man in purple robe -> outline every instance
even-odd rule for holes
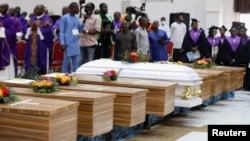
[[[17,47],[16,45],[17,39],[20,40],[22,39],[23,35],[23,28],[22,23],[18,17],[17,19],[16,15],[15,17],[16,13],[14,8],[9,8],[9,13],[14,22],[14,23],[16,38],[11,38],[10,45],[12,47],[11,49],[12,55],[13,53],[15,60],[14,58],[15,70],[16,76],[17,74]]]
[[[192,62],[198,59],[205,58],[211,59],[211,55],[209,53],[206,40],[205,34],[203,30],[198,28],[198,20],[196,19],[192,19],[191,25],[192,29],[188,32],[186,34],[184,38],[181,51],[182,57],[182,61],[188,63]],[[192,59],[194,60],[190,60],[189,55],[189,54],[193,54],[191,53],[195,54],[195,57],[197,57]]]
[[[11,52],[12,48],[14,48],[13,44],[11,44],[13,37],[15,40],[15,29],[14,22],[10,16],[7,12],[9,7],[8,4],[1,4],[0,7],[0,14],[1,12],[0,21],[0,32],[6,36],[0,36],[0,51],[1,49],[0,56],[0,78],[1,80],[5,79],[9,79],[14,78],[15,75],[14,70],[14,64],[12,60],[16,58],[12,58],[13,56]],[[13,68],[13,70],[12,70],[8,68]]]
[[[224,65],[229,66],[234,66],[238,67],[242,64],[244,64],[244,47],[242,43],[241,44],[241,39],[238,35],[237,37],[237,30],[236,28],[232,26],[230,30],[231,36],[227,37],[226,40],[224,40],[221,50],[222,51],[221,58]]]
[[[20,18],[20,20],[22,24],[22,30],[24,34],[25,34],[28,27],[28,24],[25,18],[21,13],[21,8],[18,6],[15,7],[16,16],[19,20]]]
[[[27,30],[25,37],[27,40],[27,45],[25,49],[25,69],[27,70],[29,69],[31,65],[35,65],[40,69],[41,73],[46,74],[48,70],[49,61],[49,57],[52,51],[53,37],[51,30],[52,25],[52,21],[50,17],[44,13],[45,9],[46,8],[42,5],[37,5],[34,10],[35,14],[30,20],[30,26]]]

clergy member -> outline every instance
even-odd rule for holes
[[[35,16],[32,17],[30,21],[30,26],[27,30],[25,37],[27,40],[27,45],[25,49],[25,66],[26,72],[30,67],[31,65],[35,65],[40,69],[41,73],[46,74],[48,71],[49,61],[49,57],[52,50],[53,36],[51,31],[52,21],[50,17],[44,13],[45,9],[44,5],[37,5],[34,10],[34,12]]]
[[[11,45],[13,44],[10,44],[13,38],[15,39],[15,28],[13,19],[10,16],[7,12],[9,7],[8,4],[1,4],[0,7],[0,14],[1,12],[0,21],[0,51],[1,49],[0,56],[0,80],[2,80],[13,79],[15,76],[14,59],[15,59],[11,51],[12,47],[13,48],[15,47]]]
[[[212,59],[214,63],[217,58],[218,50],[219,50],[218,46],[220,41],[219,38],[216,37],[217,31],[219,28],[215,26],[211,26],[209,29],[207,39],[207,43],[208,43],[207,45],[210,56],[212,56]]]

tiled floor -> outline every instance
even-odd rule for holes
[[[211,105],[197,109],[192,110],[190,114],[179,115],[166,119],[165,121],[149,130],[145,131],[142,133],[130,139],[126,139],[126,141],[189,141],[193,137],[194,137],[193,141],[204,141],[202,140],[197,140],[198,136],[204,139],[204,135],[207,133],[207,125],[212,124],[246,124],[250,125],[250,92],[244,91],[237,91],[234,98],[225,100],[221,100]],[[202,133],[204,133],[203,135],[202,137]]]

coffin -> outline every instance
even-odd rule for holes
[[[151,114],[157,116],[164,116],[174,111],[175,97],[175,90],[177,86],[177,83],[171,82],[158,81],[141,79],[123,78],[118,78],[118,80],[109,82],[103,80],[101,76],[93,75],[86,75],[76,74],[77,80],[78,78],[78,83],[89,84],[101,85],[108,86],[112,86],[125,87],[132,88],[147,89],[148,91],[147,95],[146,96],[146,112],[147,114]],[[41,77],[54,77],[57,75],[54,73],[50,74],[44,75]]]
[[[146,107],[146,95],[148,91],[148,89],[131,88],[124,87],[108,86],[101,85],[83,84],[78,84],[75,86],[60,86],[59,90],[60,89],[66,90],[81,91],[90,91],[99,92],[110,93],[114,93],[116,96],[114,100],[114,125],[124,126],[131,127],[145,121]],[[11,79],[13,80],[9,80],[1,81],[4,83],[8,85],[8,86],[21,87],[28,87],[31,80],[23,79]],[[51,73],[53,74],[49,74],[41,76],[42,77],[55,77],[55,74]]]
[[[102,75],[105,71],[113,69],[119,72],[119,77],[130,78],[144,79],[159,80],[171,82],[177,82],[179,86],[196,86],[202,84],[202,78],[200,78],[198,74],[191,68],[183,65],[167,64],[145,63],[126,63],[119,61],[115,61],[107,59],[99,59],[101,60],[97,60],[91,61],[82,65],[82,66],[77,69],[76,74],[97,75]]]
[[[59,141],[66,140],[71,141],[76,140],[77,136],[77,108],[79,104],[78,102],[59,100],[55,100],[23,96],[19,96],[20,100],[19,102],[11,103],[0,103],[0,139],[2,141]]]
[[[77,133],[80,135],[91,137],[101,135],[110,131],[113,129],[113,119],[114,105],[114,101],[115,95],[113,94],[95,92],[73,91],[60,90],[59,92],[55,92],[48,94],[39,94],[35,93],[30,89],[26,88],[22,88],[12,87],[12,88],[16,93],[16,95],[27,96],[37,97],[44,98],[57,99],[75,101],[79,101],[80,104],[78,108],[78,112]]]

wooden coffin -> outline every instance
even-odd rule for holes
[[[199,75],[202,79],[203,77],[203,84],[199,85],[201,86],[201,89],[202,93],[200,97],[203,99],[201,100],[206,100],[210,98],[211,96],[211,92],[212,94],[211,89],[211,81],[212,75],[210,74],[199,73]]]
[[[224,84],[224,91],[230,91],[240,88],[242,88],[244,83],[244,78],[245,68],[239,67],[235,67],[219,66],[213,66],[215,67],[211,67],[210,69],[222,71],[224,72],[223,77],[224,75],[224,81],[222,82],[226,82],[222,84]]]
[[[100,92],[111,93],[115,93],[116,97],[114,101],[114,124],[117,125],[131,127],[145,121],[146,109],[146,95],[148,91],[147,89],[129,88],[124,87],[106,86],[102,85],[82,84],[78,84],[75,86],[61,86],[60,89],[70,90],[91,91]]]
[[[210,74],[211,76],[211,94],[212,98],[214,96],[216,96],[222,93],[223,91],[223,82],[224,84],[223,77],[223,71],[212,70],[208,69],[194,69],[196,70],[198,74]]]
[[[14,92],[15,90],[17,95],[28,96],[57,99],[67,100],[74,101],[79,101],[80,104],[78,108],[78,127],[77,133],[80,135],[92,137],[100,135],[108,132],[112,130],[113,128],[113,121],[114,103],[114,99],[115,95],[113,94],[101,93],[95,92],[73,91],[60,90],[60,92],[55,92],[48,94],[42,94],[34,93],[31,89],[25,88],[21,88],[13,87]]]
[[[78,102],[61,100],[56,100],[40,98],[31,97],[23,96],[19,96],[20,101],[13,103],[0,103],[0,138],[1,141],[61,141],[63,140],[72,141],[76,140],[77,136],[77,108],[79,104]]]
[[[91,91],[109,93],[115,93],[116,95],[115,99],[114,100],[114,125],[124,126],[131,127],[145,121],[146,107],[146,94],[148,91],[147,89],[131,88],[124,87],[108,86],[101,85],[85,84],[78,84],[75,86],[60,86],[60,89],[78,91]],[[4,81],[4,83],[10,85],[8,86],[23,87],[28,87],[29,81],[24,79],[22,84],[21,79],[17,80],[16,79],[14,80],[8,80]]]
[[[115,86],[126,87],[137,88],[148,89],[148,92],[146,96],[146,113],[161,117],[166,115],[174,111],[175,101],[175,88],[177,87],[177,83],[171,82],[158,81],[150,80],[135,79],[129,78],[118,78],[118,80],[109,82],[102,80],[102,76],[88,75],[76,75],[79,83],[90,84],[104,85],[109,86]]]

